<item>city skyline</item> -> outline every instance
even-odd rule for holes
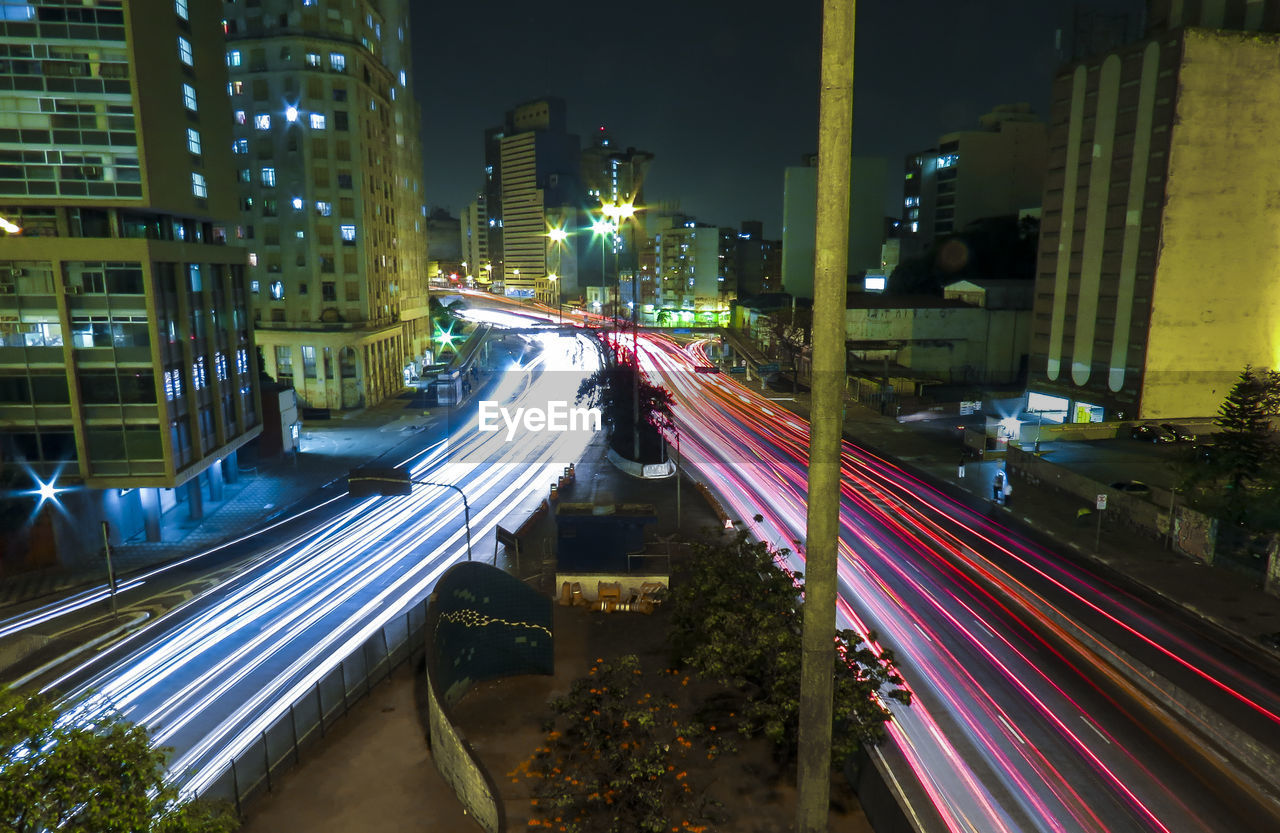
[[[415,0],[411,5],[417,32],[476,32],[483,45],[461,57],[442,59],[432,54],[435,41],[418,40],[414,52],[421,76],[418,92],[422,110],[426,202],[459,215],[483,184],[483,133],[516,104],[549,95],[567,100],[569,128],[589,142],[591,132],[605,126],[618,146],[643,148],[656,155],[646,186],[649,202],[678,201],[683,212],[720,226],[761,219],[766,237],[781,236],[784,167],[800,165],[816,148],[820,5],[803,6],[783,19],[762,3],[734,4],[735,16],[713,4],[656,3],[639,22],[614,7],[573,3],[557,16],[531,10],[502,17],[503,3],[431,5]],[[1047,119],[1052,76],[1069,41],[1072,3],[1062,0],[1032,4],[1006,0],[987,0],[959,15],[939,0],[916,1],[860,7],[856,72],[854,154],[885,156],[895,172],[905,154],[933,144],[942,133],[976,128],[980,116],[1000,104],[1028,101],[1039,118]],[[901,184],[891,176],[885,213],[896,216]],[[1107,11],[1140,13],[1141,2],[1107,3]],[[601,69],[616,56],[626,68],[611,73]],[[665,42],[652,35],[664,28],[680,30]],[[489,32],[495,14],[512,24]],[[975,41],[988,47],[971,55]]]

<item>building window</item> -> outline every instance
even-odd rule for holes
[[[270,296],[272,300],[281,300],[284,296],[284,287],[282,281],[277,280],[272,282],[270,285]]]
[[[348,115],[346,111],[336,111],[334,114],[334,125],[336,130],[344,131],[348,129]]]
[[[233,145],[233,153],[238,154],[248,154],[248,140],[243,138],[234,140]]]
[[[227,54],[226,62],[228,67],[239,67],[242,63],[242,54],[240,50],[230,50]]]
[[[305,281],[298,284],[298,295],[308,295],[308,285]]]
[[[291,204],[294,210],[302,210],[304,203],[303,198],[294,196],[291,201]]]
[[[228,83],[228,94],[232,96],[242,95],[244,91],[243,88],[244,86],[243,81],[233,81]]]
[[[250,252],[248,255],[248,262],[251,267],[256,267],[258,264],[258,256],[256,252]],[[254,291],[256,294],[257,290],[256,285],[258,281],[253,281],[255,286]]]
[[[266,187],[274,187],[276,183],[276,175],[274,167],[262,167],[260,171],[260,180],[262,185]]]
[[[178,50],[180,59],[182,63],[189,67],[193,66],[194,61],[193,50],[191,42],[184,37],[178,36]]]
[[[237,125],[245,125],[247,122],[247,115],[245,110],[234,110],[234,120]]]
[[[936,167],[939,169],[949,168],[958,164],[959,153],[952,153],[938,156]]]
[[[207,187],[205,177],[199,173],[193,172],[191,175],[193,195],[199,198],[207,198]]]
[[[175,0],[175,10],[178,16],[179,17],[184,20],[189,20],[188,4],[187,0]]]
[[[338,173],[337,178],[338,188],[348,189],[352,189],[352,176],[348,173]]]
[[[322,301],[327,302],[336,302],[337,295],[336,290],[336,284],[333,282],[322,282]]]
[[[345,245],[354,244],[356,236],[356,225],[341,225],[340,228],[341,237]]]
[[[259,113],[255,115],[255,128],[258,130],[266,130],[270,129],[271,123],[271,118],[269,114]]]
[[[189,152],[196,155],[202,154],[200,135],[198,131],[192,128],[187,128],[187,144]]]
[[[345,54],[338,52],[331,52],[329,56],[330,66],[331,70],[335,72],[345,72],[346,65]]]
[[[321,57],[319,53],[309,52],[305,54],[305,63],[308,68],[319,68],[321,65]]]
[[[183,83],[183,95],[184,105],[186,109],[193,112],[197,111],[197,99],[194,87],[188,83]]]
[[[317,113],[310,113],[310,128],[317,130],[323,130],[326,126],[326,119],[325,115]]]
[[[315,204],[317,215],[327,217],[332,215],[332,206],[330,202],[324,201],[317,201]]]

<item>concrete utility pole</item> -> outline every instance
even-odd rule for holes
[[[845,365],[844,310],[846,301],[856,0],[824,0],[817,185],[812,371],[812,404],[808,478],[808,505],[799,729],[797,825],[798,833],[819,833],[828,829],[832,727],[835,614],[840,503],[842,416]]]

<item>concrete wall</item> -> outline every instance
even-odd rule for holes
[[[1168,183],[1156,273],[1152,286],[1150,323],[1140,413],[1142,419],[1214,414],[1245,364],[1280,368],[1280,284],[1273,279],[1280,270],[1280,237],[1274,232],[1280,213],[1273,196],[1280,191],[1280,168],[1275,163],[1275,137],[1280,131],[1280,36],[1188,29],[1177,95],[1177,119],[1172,127]]]
[[[441,703],[442,697],[428,678],[428,719],[432,759],[444,779],[454,790],[464,807],[488,833],[497,833],[505,828],[505,812],[495,785],[451,720]]]

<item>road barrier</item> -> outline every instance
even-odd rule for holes
[[[321,740],[330,727],[379,682],[388,679],[395,668],[423,649],[427,603],[425,599],[388,621],[362,645],[323,674],[308,693],[297,699],[247,748],[227,762],[227,767],[200,797],[231,802],[243,818],[243,807],[265,791],[270,791],[281,774],[298,763],[301,754]]]

